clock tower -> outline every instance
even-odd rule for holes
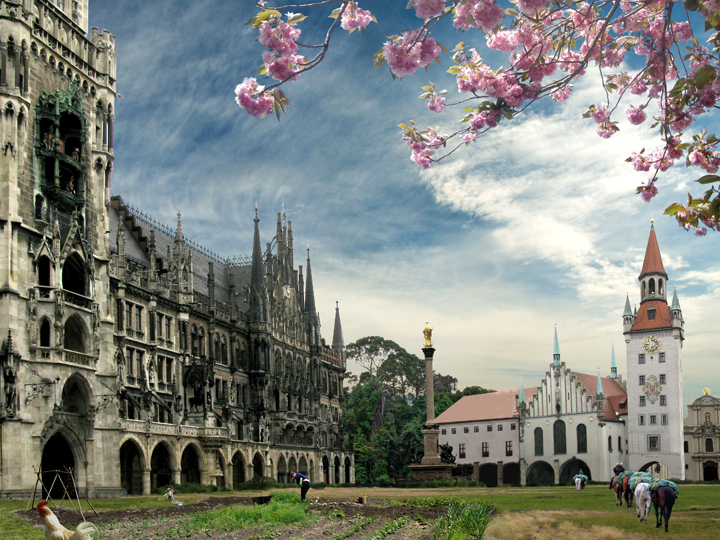
[[[638,279],[640,283],[640,305],[633,313],[627,296],[623,318],[627,357],[628,435],[628,470],[646,470],[652,465],[652,472],[664,478],[685,478],[683,442],[682,361],[682,348],[684,337],[684,323],[677,295],[674,290],[671,306],[667,304],[667,278],[654,229],[652,225],[642,269]]]

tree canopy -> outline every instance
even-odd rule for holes
[[[590,105],[585,115],[600,137],[609,138],[620,129],[620,117],[632,126],[650,121],[657,130],[658,147],[653,150],[637,149],[627,159],[637,171],[648,172],[647,180],[635,190],[648,202],[657,194],[660,175],[676,163],[701,169],[697,182],[707,190],[666,207],[665,213],[674,216],[682,227],[702,237],[709,230],[720,230],[720,186],[718,140],[715,135],[694,126],[700,118],[717,109],[720,86],[718,55],[720,48],[720,0],[591,0],[410,0],[406,9],[415,9],[419,27],[389,36],[372,59],[376,68],[387,64],[393,79],[408,76],[447,55],[452,64],[447,71],[456,76],[458,97],[452,102],[431,82],[423,86],[421,97],[432,112],[459,110],[457,130],[447,134],[409,122],[400,125],[413,161],[425,169],[513,118],[544,97],[562,104],[572,93],[573,82],[583,77],[591,66],[600,72],[605,101]],[[265,49],[259,74],[278,81],[266,87],[250,76],[236,87],[237,104],[258,119],[274,111],[279,120],[290,102],[280,87],[319,65],[324,60],[334,34],[340,30],[360,33],[377,19],[354,0],[319,0],[297,5],[258,0],[261,11],[247,23],[259,32],[258,40]],[[308,16],[330,16],[322,43],[302,43],[301,25]],[[460,42],[450,51],[432,37],[439,25],[452,25],[478,44]],[[508,67],[488,64],[479,54],[483,47],[503,54]],[[397,1],[398,10],[406,3]]]
[[[346,347],[347,359],[359,364],[363,370],[354,380],[355,384],[349,391],[343,406],[343,429],[352,439],[355,456],[356,481],[362,483],[387,483],[392,478],[407,478],[410,473],[409,465],[420,462],[424,453],[424,443],[421,431],[426,421],[425,378],[425,360],[410,353],[393,341],[377,336],[368,336],[360,339]],[[435,409],[436,417],[463,396],[489,391],[477,386],[468,387],[461,391],[456,390],[458,380],[454,377],[434,374],[436,396]]]

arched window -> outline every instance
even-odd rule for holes
[[[587,453],[587,430],[585,424],[579,424],[576,429],[577,439],[577,453]]]
[[[684,441],[684,453],[689,453],[689,443],[688,441]]]
[[[86,291],[86,278],[84,262],[76,252],[68,257],[63,265],[62,280],[64,289],[80,295],[87,296]]]
[[[557,420],[553,425],[554,445],[554,454],[567,454],[566,441],[566,429],[565,422],[561,420]]]
[[[228,365],[228,349],[226,337],[223,335],[221,338],[221,354],[222,362],[224,365]]]
[[[646,285],[645,281],[642,282],[641,291],[641,298],[644,298],[646,295]]]
[[[205,332],[203,327],[201,326],[199,330],[198,341],[198,356],[202,357],[205,356],[206,351],[205,346]]]
[[[198,355],[198,332],[197,328],[194,323],[191,327],[191,355],[197,357]]]
[[[543,432],[542,428],[538,427],[534,429],[535,456],[542,456],[544,453],[544,449]]]
[[[45,256],[41,256],[38,261],[38,284],[42,287],[51,287],[51,266],[50,259]],[[41,290],[41,296],[43,293]]]
[[[706,438],[705,443],[705,451],[709,453],[715,452],[714,451],[713,438]]]
[[[84,323],[77,315],[69,318],[65,324],[64,339],[63,348],[69,350],[84,353],[86,352]]]
[[[40,347],[51,347],[51,326],[49,321],[46,317],[41,321],[40,328]]]
[[[611,452],[612,452],[612,437],[610,436],[608,436],[608,451]]]
[[[664,293],[663,285],[663,281],[662,279],[658,279],[658,293],[661,295],[665,294]]]
[[[655,280],[652,278],[651,277],[648,283],[648,293],[651,294],[655,294]]]
[[[618,436],[618,451],[622,452],[622,437],[620,436]]]

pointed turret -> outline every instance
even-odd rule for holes
[[[519,400],[519,406],[522,408],[526,407],[526,403],[525,394],[522,377],[521,378],[521,382]]]
[[[617,366],[615,353],[614,348],[614,344],[612,344],[611,368],[611,378],[613,379],[617,379]]]
[[[298,301],[300,306],[303,311],[305,307],[304,290],[304,281],[302,269],[302,265],[299,265],[298,270]]]
[[[597,387],[597,396],[598,400],[601,400],[604,395],[602,383],[602,379],[600,373],[600,368],[598,368]]]
[[[256,215],[254,221],[255,222],[253,248],[251,274],[249,297],[249,315],[251,321],[258,322],[265,320],[265,291],[263,271],[263,263],[259,227],[258,209],[257,204],[255,209]]]
[[[177,225],[176,229],[175,242],[178,243],[184,243],[184,238],[182,230],[181,218],[181,214],[179,211],[177,214]]]
[[[335,353],[339,355],[343,366],[344,366],[345,349],[343,336],[340,316],[339,309],[339,304],[336,300],[336,309],[334,325],[333,334],[332,348]]]
[[[312,346],[317,346],[319,343],[318,328],[317,313],[315,303],[314,292],[311,269],[311,263],[308,246],[307,265],[306,291],[305,300],[305,310],[308,320],[308,343]]]
[[[557,328],[555,327],[554,341],[553,362],[554,366],[560,366],[560,351],[558,337],[557,332]]]
[[[626,296],[626,301],[623,314],[623,320],[624,332],[628,332],[632,327],[634,321],[634,317],[633,313],[629,299],[629,292]]]
[[[673,328],[673,334],[684,340],[684,320],[682,316],[682,313],[678,298],[676,288],[673,294],[672,304],[670,309],[671,325]]]

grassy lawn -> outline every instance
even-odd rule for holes
[[[680,497],[674,507],[668,535],[655,529],[653,509],[648,524],[637,523],[635,508],[616,507],[611,491],[604,486],[589,486],[579,493],[572,487],[399,489],[395,488],[329,488],[309,491],[309,498],[314,501],[319,496],[320,502],[353,500],[362,495],[367,496],[369,505],[378,506],[412,503],[419,497],[450,498],[484,501],[494,505],[498,511],[487,532],[487,540],[523,540],[530,537],[539,540],[576,540],[579,534],[591,534],[594,540],[644,539],[659,535],[669,540],[716,540],[720,535],[720,485],[682,485]],[[281,527],[283,522],[300,519],[290,507],[277,509],[264,515],[248,512],[250,506],[238,511],[222,510],[193,515],[203,527],[221,529],[251,526]],[[44,540],[43,529],[31,527],[26,520],[11,514],[11,510],[26,509],[27,501],[1,500],[0,505],[0,529],[3,533],[2,538],[17,540]],[[168,507],[163,497],[128,496],[116,499],[98,499],[91,502],[98,512]],[[230,492],[196,495],[179,495],[175,498],[188,505],[210,496],[251,497],[260,492]],[[278,490],[288,494],[300,491]]]

